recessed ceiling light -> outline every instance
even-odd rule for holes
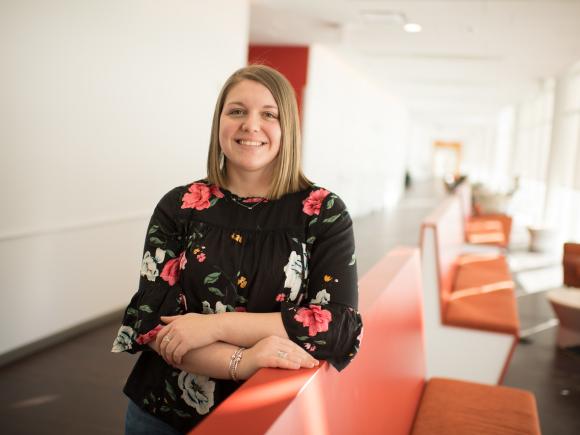
[[[421,25],[420,25],[416,23],[406,23],[404,26],[404,30],[409,33],[416,33],[421,32],[422,28]]]

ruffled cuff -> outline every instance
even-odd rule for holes
[[[345,368],[358,352],[362,335],[362,320],[360,314],[351,307],[337,304],[299,306],[288,302],[283,302],[281,309],[283,323],[290,339],[305,349],[315,358],[327,361],[339,371]]]
[[[160,292],[149,291],[145,292],[139,292],[134,296],[126,310],[121,326],[115,339],[112,347],[111,352],[118,353],[122,352],[135,353],[146,350],[150,350],[148,343],[152,341],[162,327],[160,319],[161,316],[169,316],[181,314],[185,312],[183,295],[178,287],[175,287],[170,290],[166,291],[164,295]]]

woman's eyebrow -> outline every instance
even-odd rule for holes
[[[245,106],[243,102],[236,101],[232,101],[225,104],[228,105],[236,105]],[[266,109],[273,109],[278,110],[278,107],[275,105],[264,105],[263,108]]]

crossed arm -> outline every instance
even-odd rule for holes
[[[230,379],[229,362],[232,355],[239,347],[246,347],[238,367],[238,378],[247,379],[262,367],[273,367],[287,369],[311,368],[318,365],[318,361],[290,339],[283,325],[280,313],[262,313],[228,312],[212,315],[189,313],[184,315],[164,317],[160,318],[167,325],[162,328],[154,341],[149,343],[150,347],[163,357],[167,363],[182,370],[221,379]]]

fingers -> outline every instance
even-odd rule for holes
[[[320,362],[313,357],[301,347],[295,343],[289,340],[291,345],[290,348],[289,357],[294,361],[300,363],[302,367],[308,367],[310,368],[318,365]]]
[[[166,327],[163,327],[158,333],[155,339],[158,350],[159,349],[160,351],[165,338],[169,332],[170,328]]]
[[[270,354],[272,357],[271,364],[276,367],[288,369],[311,368],[319,365],[319,361],[306,352],[302,347],[288,339],[281,339],[274,342],[270,352],[273,351],[274,355]]]
[[[159,350],[160,355],[167,363],[171,365],[175,365],[175,352],[181,342],[179,337],[174,336],[174,331],[169,327],[163,327],[159,332],[156,338],[156,343]]]
[[[177,315],[179,316],[160,316],[160,318],[163,323],[168,324],[174,321],[181,316]]]
[[[171,340],[167,340],[165,341],[166,345],[162,351],[162,356],[166,362],[170,365],[175,365],[174,354],[176,349],[180,343],[178,338],[171,338]]]

